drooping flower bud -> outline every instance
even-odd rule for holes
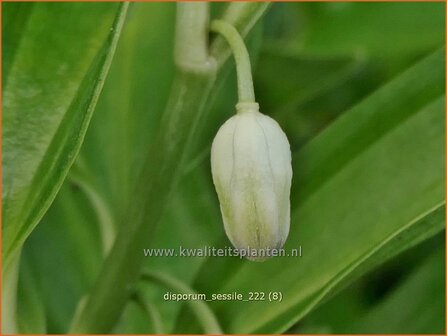
[[[290,221],[290,191],[292,174],[290,146],[286,136],[275,120],[259,112],[259,105],[255,103],[240,103],[236,105],[237,113],[223,124],[219,130],[213,142],[211,152],[211,163],[213,180],[217,191],[226,234],[234,246],[239,249],[249,251],[253,249],[258,250],[277,249],[282,247],[288,236]],[[256,260],[265,259],[254,256],[247,255],[248,259]]]

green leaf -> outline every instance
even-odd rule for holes
[[[296,149],[314,137],[294,158],[294,184],[292,194],[292,226],[287,248],[303,245],[303,258],[279,258],[256,264],[234,258],[146,258],[144,266],[180,280],[203,293],[242,292],[273,289],[284,292],[284,302],[277,303],[214,302],[210,304],[225,332],[282,332],[348,284],[383,262],[438,233],[444,227],[443,158],[443,125],[444,59],[441,52],[401,76],[352,109],[353,105],[432,49],[443,43],[443,15],[432,12],[442,4],[391,5],[376,4],[380,10],[365,11],[356,4],[274,4],[271,9],[283,8],[279,23],[265,24],[268,42],[261,50],[259,66],[254,67],[255,87],[263,111],[277,118]],[[42,313],[47,321],[47,333],[66,333],[81,298],[88,293],[103,261],[103,243],[112,241],[119,222],[126,226],[133,220],[122,221],[144,156],[154,139],[173,79],[173,42],[175,3],[136,3],[131,8],[109,73],[76,163],[41,223],[25,243],[20,274],[19,321],[23,329],[34,333],[42,329]],[[162,220],[147,241],[147,248],[230,246],[225,236],[210,173],[208,156],[211,140],[224,120],[234,113],[235,79],[230,75],[224,83],[224,72],[233,66],[231,60],[218,76],[215,95],[209,99],[207,111],[201,118],[195,151],[198,155],[189,163],[179,186],[173,192]],[[187,304],[163,300],[163,295],[168,289],[155,284],[143,288],[146,303],[155,308],[157,323],[131,300],[114,328],[113,333],[151,333],[160,322],[166,332],[203,332]],[[11,59],[20,54],[20,43],[34,14],[11,10],[8,25],[18,27],[9,38]],[[348,24],[360,16],[380,32],[355,31]],[[349,41],[330,39],[331,33],[323,23],[329,21],[336,37],[347,30]],[[284,24],[290,35],[273,36],[271,32]],[[133,258],[124,258],[124,266],[118,270],[124,275]],[[259,24],[253,41],[258,45],[262,43]],[[414,24],[414,45],[410,45],[408,34]],[[100,232],[105,222],[108,233],[101,241]],[[120,275],[111,278],[112,289]],[[88,4],[110,8],[112,4]],[[4,58],[4,71],[11,67]],[[157,152],[151,164],[158,165]],[[113,9],[107,10],[111,22]],[[421,20],[407,20],[415,15]],[[387,35],[380,30],[386,26]],[[161,195],[155,192],[154,201]]]
[[[297,149],[318,133],[343,112],[359,102],[369,94],[412,65],[428,53],[444,45],[444,31],[439,28],[444,26],[443,4],[427,3],[396,4],[384,3],[277,3],[266,17],[266,37],[260,64],[257,68],[255,74],[257,92],[264,112],[271,113],[282,126],[289,138],[292,148]],[[280,86],[274,77],[281,77]]]
[[[3,46],[2,69],[2,82],[3,86],[6,86],[9,72],[14,58],[20,43],[22,35],[27,26],[27,22],[33,8],[33,3],[9,3],[2,7],[2,29],[4,33],[2,42]]]
[[[277,258],[261,263],[232,260],[213,259],[206,263],[198,277],[195,289],[199,292],[213,293],[220,292],[280,291],[284,294],[281,302],[237,302],[213,303],[217,316],[221,317],[227,333],[276,333],[285,331],[309,312],[322,300],[376,265],[442,230],[445,198],[444,189],[444,49],[432,55],[388,84],[346,113],[308,144],[293,158],[294,174],[292,197],[293,207],[291,229],[286,248],[295,248],[302,245],[303,258]]]
[[[110,64],[123,23],[127,5],[88,3],[68,4],[38,3],[27,5],[5,4],[5,42],[4,49],[9,50],[4,56],[6,75],[3,97],[3,259],[7,265],[12,255],[21,245],[37,224],[53,200],[79,150]],[[17,24],[16,17],[24,24]]]

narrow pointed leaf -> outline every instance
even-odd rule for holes
[[[105,4],[64,4],[40,3],[18,8],[19,11],[25,11],[23,21],[27,23],[24,28],[7,19],[10,24],[4,27],[5,35],[20,35],[20,43],[13,46],[11,53],[6,53],[4,61],[7,72],[6,84],[3,94],[3,256],[6,264],[11,256],[21,245],[37,224],[53,200],[79,150],[110,64],[125,16],[127,5]]]

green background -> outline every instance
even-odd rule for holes
[[[253,65],[254,85],[261,111],[277,120],[289,138],[293,154],[292,221],[286,248],[303,247],[302,258],[276,258],[260,264],[234,258],[145,258],[147,268],[172,276],[200,293],[282,291],[283,302],[208,302],[225,333],[445,333],[445,193],[444,189],[445,87],[445,8],[443,3],[338,3],[273,3],[246,39]],[[168,98],[175,70],[173,62],[175,3],[132,3],[105,83],[90,121],[88,107],[99,77],[106,74],[101,57],[110,53],[110,30],[120,7],[113,3],[3,3],[2,7],[3,155],[3,254],[25,241],[20,266],[18,301],[19,330],[23,333],[66,333],[80,299],[88,293],[116,231],[134,188],[147,151],[157,129]],[[224,233],[217,197],[212,184],[209,160],[210,144],[220,125],[233,114],[237,98],[233,60],[229,61],[218,77],[195,136],[194,145],[178,185],[170,197],[163,219],[147,242],[147,248],[225,246],[230,244]],[[139,285],[144,300],[152,306],[148,312],[130,300],[114,329],[114,333],[152,333],[160,330],[165,333],[201,333],[205,330],[189,305],[164,301],[162,295],[170,289],[147,281]],[[212,3],[212,17],[218,17],[227,4]],[[42,218],[51,197],[59,188],[56,198]]]

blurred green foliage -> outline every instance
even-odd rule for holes
[[[335,3],[274,3],[247,39],[253,64],[256,95],[262,111],[278,120],[290,140],[294,154],[294,174],[292,201],[292,227],[287,247],[304,246],[304,258],[270,260],[261,264],[227,258],[147,258],[146,267],[175,276],[201,293],[276,289],[285,293],[283,303],[220,302],[211,304],[225,332],[236,333],[269,332],[354,333],[443,333],[445,317],[444,294],[444,105],[444,79],[445,3]],[[126,207],[146,152],[160,121],[169,94],[174,68],[172,53],[175,21],[175,3],[134,3],[130,9],[111,68],[78,157],[55,200],[39,225],[26,242],[22,258],[19,287],[19,324],[21,332],[66,333],[80,299],[87,293],[101,266],[105,251],[103,230],[114,232]],[[218,128],[234,111],[236,89],[233,63],[229,62],[218,79],[192,156],[163,218],[147,247],[162,248],[220,246],[230,245],[223,231],[217,199],[212,184],[209,165],[209,147]],[[89,45],[80,33],[93,37],[103,29],[102,40],[116,8],[115,4],[101,4],[98,12],[91,11],[90,4],[51,4],[59,8],[57,15],[38,7],[49,17],[37,21],[32,4],[21,4],[17,11],[7,11],[9,4],[3,4],[3,51],[21,35],[45,31],[49,41],[65,41],[66,35],[62,29],[69,20],[74,20],[69,28],[79,33],[78,45]],[[141,285],[145,298],[161,316],[164,332],[203,332],[186,305],[163,300],[164,287]],[[155,331],[153,323],[139,306],[130,301],[114,332],[119,333],[150,333]],[[66,82],[79,84],[93,58],[93,50],[81,72],[63,78]],[[14,71],[30,71],[16,62],[12,67],[6,56],[3,76],[14,76]],[[67,62],[74,56],[79,59],[78,47],[56,55]],[[27,58],[46,60],[49,48],[41,48]],[[212,15],[217,18],[226,4],[212,3]],[[55,92],[44,92],[38,97],[51,101]],[[108,17],[98,28],[98,13]],[[78,10],[82,12],[82,22],[76,23]],[[49,79],[63,82],[48,71]],[[65,96],[68,105],[73,98]]]

